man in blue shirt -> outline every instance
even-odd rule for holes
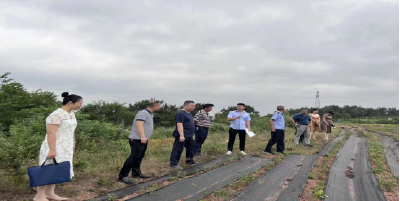
[[[178,112],[175,118],[176,122],[176,128],[173,133],[175,140],[171,154],[170,163],[171,167],[178,169],[184,169],[178,165],[180,159],[184,148],[186,148],[186,164],[193,166],[198,164],[193,160],[194,155],[193,152],[194,144],[193,137],[195,129],[195,125],[194,122],[193,117],[190,112],[194,110],[196,106],[193,101],[184,101],[184,105],[182,110]]]
[[[277,112],[274,113],[270,121],[271,131],[271,138],[268,143],[263,153],[272,154],[271,149],[273,145],[277,144],[277,153],[282,154],[283,154],[284,148],[284,140],[285,118],[284,113],[285,109],[284,106],[278,106],[277,108]]]
[[[250,119],[251,121],[250,115],[246,112],[244,110],[246,105],[242,103],[238,103],[237,106],[237,110],[233,111],[231,111],[228,115],[228,120],[232,122],[231,123],[229,133],[228,151],[226,154],[228,155],[232,154],[234,142],[235,142],[236,135],[239,134],[239,138],[240,142],[239,144],[240,152],[242,155],[246,155],[245,151],[244,153],[245,148],[246,130],[245,132],[246,126],[249,131],[250,131]]]
[[[310,136],[309,136],[311,124],[312,122],[310,117],[307,113],[307,109],[303,109],[302,108],[301,113],[297,114],[293,117],[291,121],[296,125],[297,129],[296,134],[294,139],[294,143],[297,145],[299,144],[299,140],[301,135],[304,135],[304,139],[307,146],[313,147],[310,143]]]

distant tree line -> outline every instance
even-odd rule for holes
[[[10,73],[7,72],[0,77],[0,131],[9,136],[10,127],[14,124],[22,122],[27,119],[37,116],[43,118],[49,115],[52,111],[61,106],[61,102],[56,99],[60,96],[52,92],[39,90],[31,91],[27,91],[22,84],[17,82],[9,77]],[[111,123],[126,128],[131,127],[135,116],[137,112],[147,107],[147,103],[156,98],[152,98],[127,104],[116,102],[109,103],[101,100],[84,105],[78,113],[82,121],[84,120],[101,123]],[[399,115],[399,110],[395,108],[387,108],[383,107],[375,108],[366,108],[359,106],[347,106],[342,107],[335,105],[330,105],[319,109],[320,115],[332,110],[336,113],[334,118],[342,118],[385,117],[394,117]],[[183,106],[163,103],[161,109],[154,114],[154,122],[156,126],[170,127],[175,125],[175,115]],[[214,121],[221,123],[228,123],[227,118],[229,111],[236,110],[236,106],[229,106],[216,113]],[[259,113],[253,106],[246,105],[246,112],[250,113],[252,118],[260,117]],[[196,103],[196,108],[192,113],[193,116],[200,110],[205,103]],[[293,115],[300,112],[301,108],[296,109],[288,109],[286,113]],[[84,97],[85,99],[85,94],[78,94]]]
[[[47,117],[52,111],[61,106],[61,102],[56,99],[60,96],[52,92],[39,90],[33,91],[27,91],[22,84],[9,77],[10,73],[7,72],[0,77],[0,131],[8,135],[11,126],[34,116],[40,116]],[[152,98],[127,104],[125,103],[115,102],[97,101],[84,105],[79,112],[80,119],[78,121],[88,120],[91,121],[111,123],[115,125],[121,125],[126,128],[131,127],[134,119],[137,112],[147,107],[147,103],[156,98]],[[175,125],[175,114],[183,107],[163,102],[161,109],[154,114],[154,122],[156,126],[170,127]],[[220,118],[219,122],[227,122],[226,117],[230,110],[235,110],[237,106],[232,106],[221,110],[216,116]],[[251,106],[247,106],[245,110],[253,115],[259,116],[259,113]],[[205,103],[196,103],[196,107],[192,114],[193,116],[200,110]],[[85,99],[85,94],[78,94],[84,97]]]

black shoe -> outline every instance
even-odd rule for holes
[[[197,163],[193,160],[186,160],[186,164],[190,166],[194,166],[199,164]]]
[[[150,178],[153,176],[141,174],[137,175],[132,174],[132,177],[135,178],[142,178],[145,179]]]
[[[306,146],[313,147],[313,145],[311,144],[306,144]]]
[[[119,178],[118,181],[121,182],[122,182],[126,184],[134,184],[134,181],[127,177],[121,178],[123,179]]]

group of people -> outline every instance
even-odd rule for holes
[[[206,104],[193,117],[191,113],[197,105],[192,101],[184,101],[183,108],[175,115],[176,127],[172,134],[175,138],[170,157],[170,167],[177,169],[184,169],[178,165],[184,149],[186,147],[186,164],[192,166],[197,164],[193,159],[195,155],[200,156],[202,146],[207,138],[209,128],[211,124],[209,113],[213,108],[214,104]],[[136,115],[129,140],[131,147],[131,154],[124,164],[120,172],[118,180],[125,183],[130,184],[135,183],[129,177],[129,173],[132,172],[132,176],[138,178],[148,178],[151,176],[142,174],[140,169],[140,165],[145,153],[147,147],[147,143],[153,131],[153,122],[152,113],[160,109],[161,105],[159,101],[154,100],[149,102],[148,107],[140,112]],[[306,109],[302,109],[301,113],[295,115],[291,120],[296,126],[296,134],[294,142],[298,146],[301,136],[304,136],[306,146],[312,147],[310,140],[312,136],[316,137],[316,132],[323,130],[325,134],[325,139],[328,139],[328,135],[331,131],[333,111],[324,115],[322,119],[323,125],[316,109],[309,116]],[[245,155],[246,133],[251,131],[251,119],[250,114],[245,111],[246,104],[242,103],[237,103],[237,110],[230,111],[226,119],[231,122],[229,132],[229,138],[226,155],[231,155],[233,152],[233,148],[237,135],[239,135],[239,146],[240,154]],[[285,118],[284,114],[285,106],[278,106],[270,121],[271,131],[271,137],[264,151],[267,154],[273,154],[271,149],[277,143],[277,154],[283,154],[285,147],[284,143],[285,131]]]
[[[313,109],[311,114],[307,115],[308,111],[307,109],[302,109],[300,113],[296,114],[291,120],[295,125],[296,130],[295,134],[294,143],[297,145],[304,140],[306,146],[314,147],[311,143],[311,138],[316,140],[316,132],[318,131],[324,133],[324,139],[329,140],[328,136],[331,132],[331,127],[334,126],[332,119],[334,112],[330,111],[322,116],[322,123],[320,117],[318,113],[318,109]],[[273,145],[277,144],[277,154],[283,154],[284,148],[284,141],[285,119],[284,113],[285,109],[284,106],[278,106],[276,112],[272,116],[270,121],[271,131],[271,138],[268,143],[263,153],[272,154],[271,149]]]
[[[48,116],[46,120],[47,134],[40,150],[39,164],[45,163],[50,165],[54,161],[49,159],[56,158],[58,162],[68,161],[72,164],[73,154],[75,151],[75,130],[77,123],[74,113],[71,111],[80,109],[83,103],[83,97],[65,92],[62,94],[63,100],[63,106]],[[175,116],[176,125],[172,135],[175,139],[170,156],[170,167],[176,169],[183,169],[179,164],[180,159],[185,147],[186,149],[186,164],[192,166],[197,165],[194,159],[195,155],[200,156],[203,143],[207,138],[209,129],[211,125],[211,118],[209,114],[215,105],[206,103],[193,117],[191,113],[196,107],[195,102],[189,100],[184,102],[183,107]],[[147,108],[138,112],[134,119],[129,141],[131,152],[120,171],[118,181],[128,184],[132,184],[135,182],[129,178],[129,174],[135,178],[150,178],[151,176],[143,174],[140,167],[148,145],[148,142],[154,130],[153,113],[161,109],[161,101],[153,100],[148,103]],[[295,144],[299,144],[300,137],[304,136],[306,145],[311,146],[310,139],[313,135],[315,137],[315,131],[324,131],[326,140],[331,131],[333,111],[324,115],[321,122],[317,109],[313,111],[309,116],[306,109],[302,109],[301,113],[297,114],[291,120],[296,126]],[[226,155],[232,155],[236,136],[239,135],[239,144],[240,154],[246,155],[245,151],[246,133],[251,131],[251,119],[250,114],[245,111],[246,104],[241,103],[237,103],[237,110],[230,111],[226,119],[230,121],[229,138]],[[278,106],[276,111],[269,122],[271,127],[271,137],[264,151],[267,154],[273,154],[271,150],[272,146],[277,144],[277,154],[283,154],[285,147],[284,143],[285,131],[285,123],[284,106]],[[61,200],[67,200],[67,198],[60,197],[54,193],[55,185],[38,186],[34,201]],[[74,174],[72,165],[71,165],[70,174],[72,179]],[[310,137],[310,129],[312,133]]]

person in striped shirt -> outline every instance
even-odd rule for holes
[[[203,110],[198,111],[194,117],[194,122],[196,126],[195,129],[195,143],[194,154],[198,156],[202,155],[201,154],[201,149],[202,145],[205,141],[208,135],[208,131],[211,124],[209,113],[212,109],[214,105],[212,104],[206,104],[202,106]]]

